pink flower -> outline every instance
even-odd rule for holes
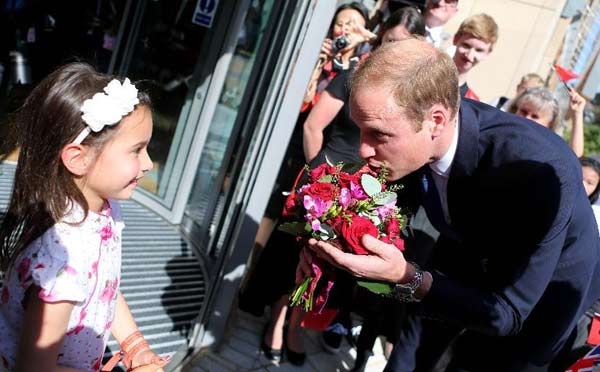
[[[319,231],[321,228],[321,224],[319,220],[317,219],[316,219],[311,222],[311,226],[313,231]]]
[[[99,357],[93,366],[92,365],[93,370],[99,371],[102,366],[101,367],[102,357]]]
[[[100,232],[101,238],[102,241],[104,242],[112,238],[113,236],[112,226],[109,224],[105,226],[104,226]]]
[[[364,200],[368,198],[368,196],[363,189],[361,185],[350,182],[351,192],[353,198],[359,200]]]
[[[317,197],[312,197],[308,195],[305,195],[303,200],[305,209],[313,216],[317,218],[321,217],[328,210],[332,203],[333,202],[326,202],[321,199]]]
[[[49,291],[49,292],[44,289],[41,289],[39,293],[39,298],[47,302],[54,302],[58,301],[58,299],[55,294],[54,291]]]
[[[65,265],[63,269],[65,272],[69,274],[74,276],[77,275],[77,271],[72,267],[69,265]]]
[[[7,287],[5,286],[3,286],[2,291],[1,298],[0,296],[0,301],[3,303],[7,303],[9,298],[9,291]]]
[[[390,203],[377,208],[376,211],[380,219],[385,219],[389,216],[390,216],[394,215],[395,211],[395,201],[392,203]]]
[[[339,196],[338,201],[341,206],[345,208],[350,204],[351,200],[351,194],[350,190],[346,188],[342,188]]]
[[[70,335],[74,334],[76,335],[80,333],[85,328],[83,324],[83,322],[87,314],[86,310],[84,309],[83,309],[80,314],[80,318],[78,323],[76,327],[66,333],[66,335]]]
[[[108,303],[114,299],[116,295],[116,292],[118,284],[118,279],[113,280],[115,281],[107,281],[105,288],[104,288],[99,297],[100,302]]]
[[[31,264],[31,260],[29,257],[25,257],[19,264],[17,268],[18,278],[20,282],[24,282],[29,275],[29,272]]]

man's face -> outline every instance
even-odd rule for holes
[[[426,10],[427,16],[436,20],[435,24],[443,25],[449,21],[458,11],[458,0],[454,1],[450,0],[441,0],[436,4],[432,1],[428,2]]]
[[[454,38],[454,43],[456,46],[456,50],[453,59],[459,73],[460,74],[466,73],[481,61],[487,58],[491,52],[492,44],[476,38],[468,34],[464,34]]]
[[[433,151],[432,130],[431,123],[425,121],[421,130],[417,133],[413,128],[413,124],[403,114],[404,110],[396,105],[393,101],[392,95],[387,89],[360,88],[353,93],[351,103],[351,117],[360,129],[361,137],[359,153],[368,163],[372,168],[379,168],[385,166],[388,170],[388,180],[397,180],[418,169],[432,160]]]

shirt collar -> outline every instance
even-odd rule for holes
[[[456,153],[458,141],[460,121],[457,116],[452,142],[448,150],[444,156],[438,160],[429,164],[429,166],[433,172],[445,178],[448,178],[454,158]]]
[[[434,27],[430,28],[426,26],[426,31],[430,40],[430,42],[434,43],[436,47],[439,46],[438,43],[440,43],[442,34],[443,32],[443,27],[441,26]]]

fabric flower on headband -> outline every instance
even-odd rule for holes
[[[82,116],[83,121],[88,125],[77,137],[72,143],[80,144],[87,136],[91,131],[98,132],[102,130],[105,125],[113,125],[117,123],[125,116],[134,110],[135,106],[139,103],[137,88],[126,78],[122,85],[119,80],[114,79],[104,88],[104,92],[98,92],[90,99],[85,100],[81,108]]]

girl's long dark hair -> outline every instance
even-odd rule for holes
[[[582,156],[579,160],[582,167],[588,167],[592,168],[600,177],[600,163],[594,159],[589,157]],[[590,203],[593,204],[597,201],[600,195],[600,182],[589,196]]]
[[[89,209],[83,194],[75,184],[74,177],[64,166],[61,159],[61,152],[85,127],[80,110],[84,100],[92,97],[95,93],[102,92],[104,88],[114,77],[96,72],[91,66],[83,63],[73,63],[61,67],[41,81],[27,98],[24,104],[17,114],[14,127],[17,132],[14,137],[20,150],[10,204],[0,226],[0,269],[5,271],[22,250],[65,216],[74,201],[83,208],[86,217]],[[112,136],[119,125],[115,125],[96,133],[91,133],[82,144],[100,149]],[[148,96],[143,93],[139,95],[141,104],[150,105]]]
[[[425,37],[426,33],[425,22],[423,17],[416,7],[408,6],[410,7],[401,8],[390,15],[380,28],[377,39],[372,46],[375,48],[380,47],[383,41],[382,38],[387,31],[401,25],[413,36]]]

